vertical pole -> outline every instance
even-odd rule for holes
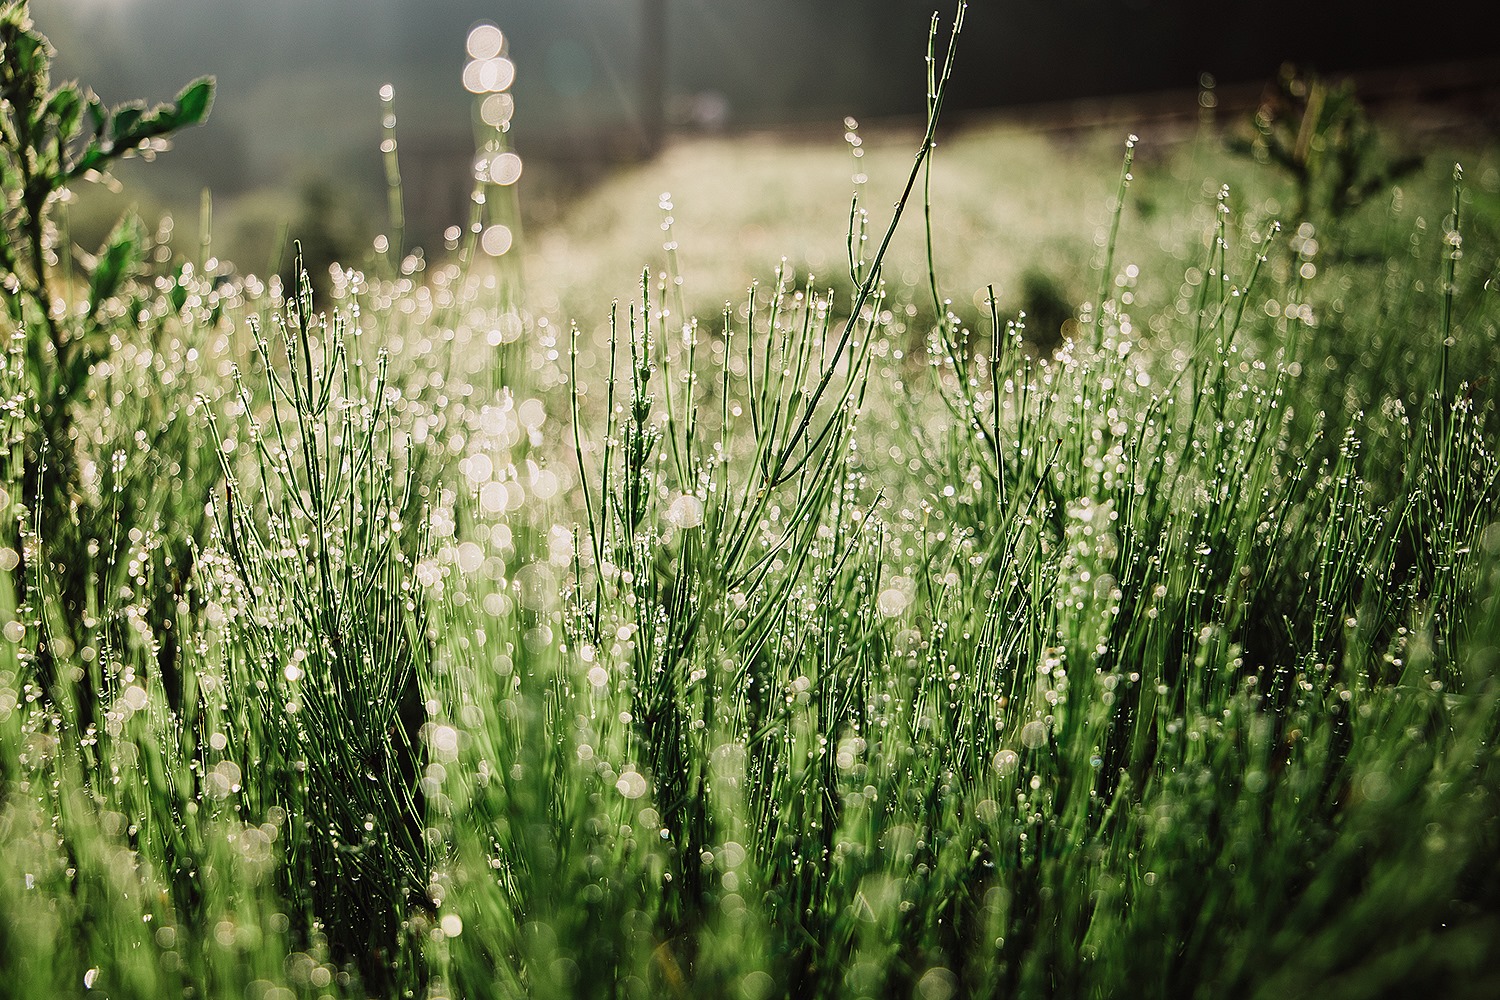
[[[641,95],[641,111],[645,154],[649,156],[660,151],[664,139],[666,116],[667,40],[668,33],[667,18],[668,0],[642,0]]]

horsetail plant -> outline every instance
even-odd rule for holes
[[[312,288],[304,272],[295,296],[273,320],[281,355],[251,319],[269,403],[264,408],[236,373],[237,422],[228,432],[205,406],[223,464],[226,500],[216,506],[216,547],[209,560],[231,643],[217,681],[223,702],[209,720],[228,736],[224,758],[266,775],[266,800],[249,803],[254,810],[281,809],[295,866],[286,873],[291,883],[329,886],[315,917],[339,952],[358,958],[369,983],[401,972],[409,957],[400,930],[409,895],[425,886],[415,733],[420,713],[419,676],[427,657],[426,604],[413,570],[425,547],[409,437],[394,424],[385,352],[378,351],[372,371],[359,352],[360,330],[345,313],[313,314]],[[242,445],[251,455],[249,483],[238,473],[236,455]]]
[[[1129,150],[1099,244],[1105,273],[1054,349],[988,289],[988,321],[966,323],[942,296],[935,229],[925,243],[930,273],[895,281],[891,228],[868,256],[859,195],[849,217],[850,293],[836,297],[789,262],[715,323],[690,314],[669,218],[664,259],[597,333],[520,313],[502,277],[448,267],[380,279],[340,269],[321,313],[304,277],[289,286],[180,273],[96,315],[113,353],[93,373],[106,388],[79,411],[82,496],[116,517],[74,648],[54,642],[70,617],[36,555],[57,544],[30,510],[0,553],[0,991],[30,996],[489,997],[1283,996],[1494,993],[1487,955],[1500,905],[1500,711],[1500,467],[1481,359],[1493,353],[1494,307],[1467,269],[1495,254],[1461,190],[1435,248],[1386,218],[1392,248],[1378,268],[1345,257],[1331,278],[1309,225],[1287,239],[1215,181],[1201,209],[1201,250],[1133,264]],[[22,481],[34,406],[35,306],[23,303],[0,374],[0,481],[13,515],[30,500]],[[941,194],[927,168],[953,51],[940,64],[930,37],[929,121],[896,209]],[[1164,294],[1134,284],[1144,267],[1177,272]],[[41,641],[70,685],[37,682]],[[1385,368],[1348,361],[1366,345]],[[933,298],[932,324],[908,295]]]

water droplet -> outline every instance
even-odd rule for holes
[[[680,529],[690,529],[702,526],[704,519],[704,505],[699,498],[691,494],[682,494],[673,501],[665,515],[667,522]]]
[[[514,184],[519,180],[522,172],[522,160],[516,153],[507,151],[500,154],[490,161],[488,168],[488,175],[491,182],[502,186]]]
[[[631,800],[638,799],[645,795],[648,788],[648,784],[644,776],[637,771],[629,769],[620,776],[616,783],[616,788],[624,798]]]
[[[507,226],[498,224],[486,228],[481,237],[481,247],[488,255],[497,257],[503,255],[509,251],[513,244],[513,234]]]

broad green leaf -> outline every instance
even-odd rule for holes
[[[141,224],[135,216],[129,215],[122,218],[111,233],[106,244],[96,261],[90,277],[90,315],[95,314],[105,300],[114,295],[139,264],[143,254],[143,242]]]
[[[133,139],[141,120],[145,113],[143,106],[136,102],[133,102],[115,109],[110,128],[111,138],[116,145],[127,146],[134,145]]]
[[[92,128],[96,136],[102,136],[108,123],[108,114],[102,102],[95,94],[89,93],[87,101],[87,108]]]
[[[76,87],[64,84],[49,100],[47,108],[47,116],[53,119],[55,132],[63,142],[70,140],[77,133],[81,118],[83,105],[82,96]]]
[[[122,155],[139,147],[152,138],[169,134],[176,129],[176,119],[174,109],[168,106],[161,106],[143,114],[139,119],[133,122],[128,132],[116,140],[116,155]]]
[[[193,82],[183,89],[176,99],[176,127],[198,124],[205,120],[211,109],[215,93],[216,81],[211,77],[204,77]]]
[[[44,39],[33,31],[22,30],[12,37],[7,58],[13,68],[12,74],[18,77],[27,77],[40,78],[44,87],[50,47]]]
[[[180,312],[186,303],[188,292],[187,286],[182,279],[182,271],[179,267],[176,277],[168,293],[169,300],[174,310]]]
[[[80,177],[92,170],[101,169],[111,156],[100,145],[98,137],[90,140],[77,162],[68,171],[69,179]]]

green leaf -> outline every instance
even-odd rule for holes
[[[182,280],[182,273],[179,268],[177,277],[168,293],[168,297],[175,311],[180,312],[183,308],[186,302],[188,294],[188,288]]]
[[[211,78],[203,78],[183,89],[175,103],[161,105],[144,112],[138,105],[116,111],[111,130],[114,145],[120,148],[113,156],[138,147],[149,139],[170,134],[185,126],[200,123],[207,115],[211,107],[215,85]]]
[[[98,257],[89,278],[90,284],[89,306],[91,316],[95,314],[106,300],[114,295],[135,270],[143,257],[144,240],[141,224],[135,216],[129,215],[122,218],[115,227]]]
[[[191,83],[181,91],[176,100],[176,117],[175,128],[202,123],[207,117],[212,107],[216,86],[215,78],[203,77]]]
[[[87,109],[93,131],[96,136],[103,136],[108,122],[108,115],[101,100],[95,94],[89,93],[87,101]]]
[[[92,170],[101,169],[110,157],[96,138],[90,140],[77,162],[69,169],[68,174],[69,179],[80,177]]]
[[[18,77],[30,77],[43,79],[47,71],[50,53],[50,47],[42,36],[28,30],[22,30],[12,37],[7,55],[13,66],[14,75]]]
[[[117,146],[133,146],[140,140],[136,138],[141,120],[145,114],[144,107],[136,101],[115,109],[110,126],[110,137]]]
[[[64,84],[49,100],[46,111],[47,117],[53,118],[53,127],[60,140],[66,142],[76,136],[81,120],[84,99],[76,87]]]

